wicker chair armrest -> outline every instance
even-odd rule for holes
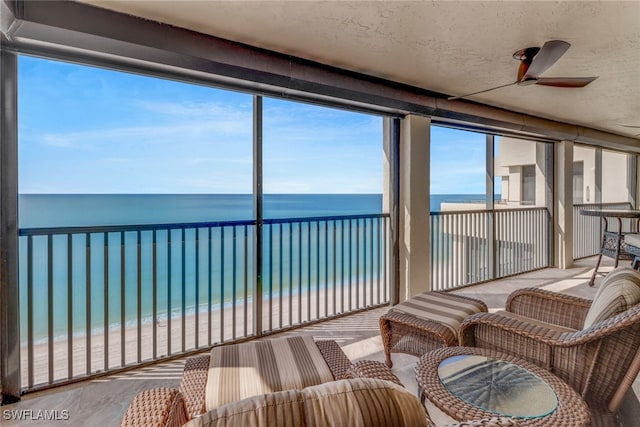
[[[551,346],[558,345],[564,345],[567,338],[576,333],[564,332],[560,332],[556,330],[522,320],[504,316],[499,313],[479,313],[469,317],[462,322],[459,333],[460,345],[473,347],[475,344],[475,329],[480,325],[491,328],[494,332],[484,339],[496,340],[497,345],[501,339],[510,340],[510,336],[515,335],[534,340]]]
[[[210,359],[210,354],[206,354],[187,358],[185,363],[182,380],[180,386],[180,391],[185,401],[185,406],[190,419],[205,412],[205,392]]]
[[[640,324],[640,304],[628,310],[611,318],[596,324],[589,328],[572,332],[562,332],[536,324],[529,323],[525,321],[506,317],[498,313],[481,313],[473,315],[463,321],[460,330],[460,346],[474,346],[474,330],[480,324],[492,327],[496,332],[496,339],[509,339],[508,334],[518,335],[527,338],[552,346],[565,348],[579,346],[589,343],[636,325]]]
[[[133,400],[129,406],[120,424],[121,427],[135,427],[139,426],[152,427],[174,427],[181,426],[190,420],[186,410],[185,403],[182,395],[178,389],[166,388],[155,388],[140,392]]]
[[[503,417],[493,417],[491,418],[481,419],[479,420],[465,421],[452,424],[448,424],[444,427],[516,427],[519,425],[515,419]]]
[[[399,379],[384,363],[376,361],[365,360],[354,362],[346,373],[347,378],[372,378],[390,381],[404,387],[404,386]]]
[[[351,367],[351,362],[335,340],[321,340],[315,342],[333,375],[335,380],[350,378],[345,376],[347,372]]]
[[[586,315],[591,305],[591,300],[546,290],[537,288],[525,288],[512,292],[509,296],[506,303],[506,311],[548,323],[574,329],[582,329]]]
[[[595,324],[590,327],[565,336],[561,345],[564,347],[568,347],[576,345],[580,345],[600,339],[631,327],[638,328],[640,325],[640,303],[624,312],[619,314],[604,321]],[[622,345],[621,350],[625,347]]]

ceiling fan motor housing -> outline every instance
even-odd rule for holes
[[[526,74],[532,61],[536,54],[540,51],[540,47],[528,47],[530,48],[522,49],[517,51],[513,54],[513,58],[520,61],[520,65],[517,72],[517,79],[518,84],[526,85],[535,83],[537,79],[527,79],[523,80],[523,78]]]

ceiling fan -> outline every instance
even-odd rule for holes
[[[541,47],[531,47],[519,50],[513,54],[513,58],[520,61],[516,81],[511,83],[472,93],[464,95],[448,97],[448,100],[463,98],[505,87],[515,85],[525,86],[535,84],[547,86],[567,88],[577,88],[584,87],[599,77],[553,77],[545,78],[539,76],[543,73],[555,63],[570,47],[570,43],[560,40],[552,40],[547,42]]]

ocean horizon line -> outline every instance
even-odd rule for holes
[[[125,196],[129,195],[134,196],[144,196],[148,195],[153,196],[163,195],[172,196],[210,195],[231,196],[235,195],[242,196],[253,196],[253,193],[226,193],[222,192],[212,193],[208,193],[204,192],[200,193],[195,192],[191,193],[136,193],[132,192],[108,193],[94,193],[58,192],[19,192],[18,196],[25,195],[36,195],[40,196],[55,195],[72,196],[76,195],[107,196]],[[312,196],[324,195],[329,196],[352,195],[382,195],[382,192],[360,192],[338,193],[329,193],[325,192],[317,193],[270,193],[264,192],[263,195],[294,196],[303,196],[307,195]],[[481,193],[430,193],[430,196],[471,196],[486,197],[486,195]]]

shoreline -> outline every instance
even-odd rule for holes
[[[231,303],[222,307],[212,308],[211,312],[205,311],[172,318],[170,333],[166,319],[155,323],[155,337],[156,359],[153,358],[154,342],[154,324],[150,322],[142,324],[138,335],[138,324],[109,331],[105,346],[105,332],[73,337],[71,341],[72,354],[70,359],[68,352],[69,340],[65,337],[52,343],[53,381],[62,381],[103,372],[182,353],[184,340],[184,351],[196,350],[201,347],[204,352],[210,346],[254,335],[253,301],[242,302],[234,307]],[[269,305],[268,300],[263,300],[262,327],[264,331],[281,329],[381,303],[383,295],[383,286],[370,296],[370,284],[360,282],[359,290],[354,284],[351,290],[352,307],[348,307],[348,293],[344,294],[346,301],[340,302],[340,287],[336,286],[335,305],[334,300],[333,286],[328,286],[326,292],[321,288],[320,294],[314,288],[311,293],[283,294],[282,301],[278,296]],[[28,363],[28,346],[21,344],[21,375],[23,387],[29,388],[49,383],[49,342],[33,343],[33,385],[29,384]],[[90,369],[87,369],[87,341],[90,349]],[[71,358],[71,376],[68,371]],[[362,302],[366,291],[367,301]]]

